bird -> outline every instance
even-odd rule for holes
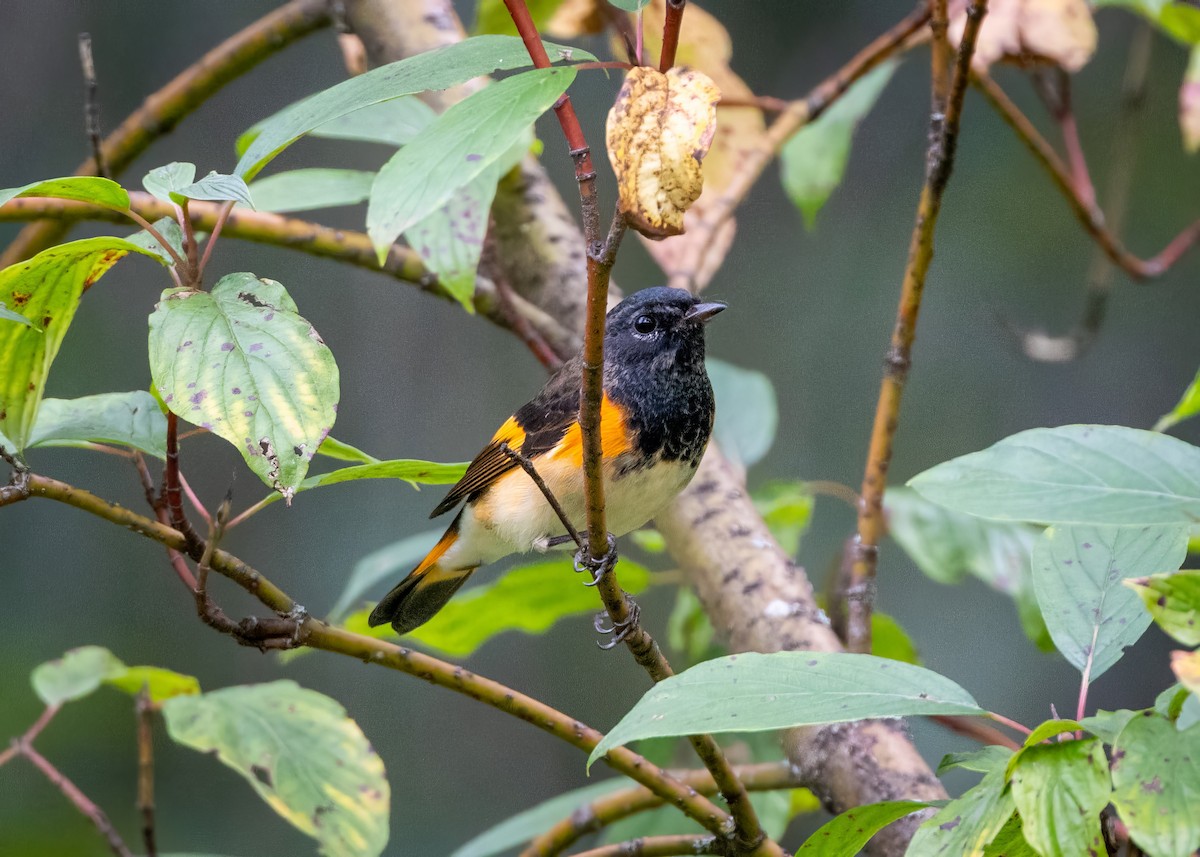
[[[662,510],[691,482],[711,436],[715,412],[713,390],[705,368],[705,326],[727,304],[702,301],[683,289],[654,286],[629,295],[607,313],[601,411],[601,444],[608,530],[616,537],[639,528]],[[582,442],[579,413],[583,360],[579,353],[554,373],[537,395],[506,420],[429,517],[434,518],[463,505],[446,532],[414,570],[380,600],[368,618],[372,628],[389,622],[398,634],[407,634],[429,620],[447,603],[477,568],[512,554],[547,549],[569,540],[560,518],[512,451],[530,463],[559,503],[568,521],[581,523],[585,514]]]

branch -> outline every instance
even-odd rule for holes
[[[210,551],[210,569],[228,578],[276,613],[280,619],[245,620],[240,624],[244,629],[262,625],[274,635],[290,629],[293,643],[337,653],[368,663],[402,672],[465,695],[529,723],[589,753],[602,737],[600,732],[539,701],[506,686],[420,652],[330,626],[303,613],[303,608],[255,569],[222,549]],[[48,477],[30,474],[27,496],[51,499],[78,508],[180,552],[189,551],[185,537],[175,529],[107,501],[87,491]],[[619,747],[603,757],[606,763],[676,806],[711,832],[722,837],[730,819],[725,812],[634,752]],[[24,498],[0,498],[0,507]],[[203,559],[203,550],[189,554],[195,562]]]
[[[1138,282],[1161,276],[1173,266],[1185,252],[1200,240],[1200,219],[1187,226],[1155,256],[1144,260],[1129,252],[1107,223],[1103,212],[1095,202],[1088,202],[1081,196],[1070,171],[1049,143],[987,73],[976,71],[972,73],[972,82],[1013,130],[1051,177],[1053,183],[1063,195],[1079,222],[1112,262]]]
[[[521,857],[550,857],[561,853],[582,837],[630,816],[663,805],[661,798],[642,787],[634,787],[607,795],[577,809],[532,841],[522,853]],[[796,787],[800,784],[792,767],[785,762],[737,766],[734,770],[738,778],[749,791],[765,791]],[[687,786],[705,795],[711,795],[717,791],[716,784],[708,770],[669,770],[669,774]]]
[[[680,855],[700,855],[723,854],[722,843],[713,837],[693,834],[680,834],[645,837],[604,846],[577,853],[574,857],[676,857]]]
[[[155,140],[170,131],[180,121],[228,83],[256,66],[265,59],[295,41],[329,23],[328,0],[291,0],[220,44],[150,97],[102,142],[100,150],[109,178],[118,175]],[[0,269],[28,258],[61,240],[68,228],[58,220],[28,225],[0,256]],[[96,158],[90,158],[77,168],[76,175],[98,175]]]
[[[883,502],[903,392],[911,362],[911,354],[926,276],[934,253],[934,235],[943,195],[953,166],[960,120],[975,42],[987,7],[987,0],[972,0],[955,64],[950,93],[944,114],[934,110],[931,115],[930,139],[925,182],[921,192],[897,314],[876,409],[862,485],[853,566],[846,591],[847,649],[869,653],[871,646],[870,620],[879,543],[886,529]],[[934,102],[938,100],[935,61]],[[945,14],[945,3],[941,3],[938,14]]]
[[[686,4],[686,0],[666,0],[665,7],[662,44],[659,70],[664,74],[675,64],[675,60],[682,18]]]
[[[146,687],[136,697],[135,712],[137,719],[138,775],[137,808],[142,817],[142,835],[147,857],[157,857],[155,830],[154,777],[152,720],[154,707]]]

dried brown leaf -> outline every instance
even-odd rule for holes
[[[617,177],[620,207],[633,227],[649,238],[662,238],[684,232],[683,215],[703,191],[702,161],[711,145],[716,128],[716,105],[721,92],[709,77],[692,69],[672,68],[665,74],[644,66],[630,70],[608,118],[606,136],[609,158]]]
[[[988,13],[981,26],[973,61],[977,68],[986,69],[995,62],[1009,60],[1021,63],[1044,62],[1059,66],[1069,72],[1077,72],[1088,62],[1096,50],[1097,32],[1087,0],[991,0]],[[949,34],[952,44],[958,45],[965,25],[966,13],[964,3],[951,19]]]

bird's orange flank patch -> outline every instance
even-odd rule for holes
[[[601,435],[602,457],[606,459],[612,459],[628,451],[631,447],[631,440],[628,435],[624,411],[605,394],[601,406]],[[582,435],[579,423],[575,421],[569,428],[553,453],[556,458],[563,459],[577,466],[582,466]]]
[[[422,575],[429,571],[446,552],[458,539],[457,525],[449,529],[414,570],[412,575]]]

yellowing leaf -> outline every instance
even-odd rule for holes
[[[1069,72],[1077,72],[1088,62],[1095,51],[1097,42],[1097,30],[1086,0],[992,0],[980,30],[973,61],[977,67],[985,69],[997,61],[1011,59],[1026,63],[1032,60],[1052,63]],[[964,9],[951,19],[949,34],[952,44],[958,45],[965,27],[966,13]]]
[[[1181,684],[1194,694],[1200,697],[1200,650],[1188,652],[1180,650],[1171,651],[1171,668]]]
[[[605,15],[602,10],[603,0],[563,0],[542,30],[555,38],[569,39],[581,35],[595,35],[603,32],[606,25]]]
[[[1185,149],[1190,155],[1200,151],[1200,45],[1192,49],[1188,66],[1179,94],[1179,120]]]
[[[683,233],[683,215],[703,190],[702,160],[712,142],[716,127],[716,105],[721,93],[709,77],[692,69],[672,68],[665,74],[645,66],[631,70],[608,117],[606,136],[610,161],[618,179],[619,205],[634,228],[651,239]]]

